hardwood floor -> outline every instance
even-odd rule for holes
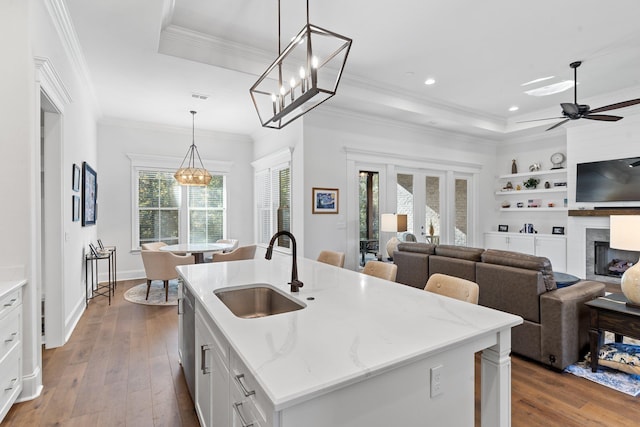
[[[178,360],[177,347],[177,308],[134,304],[124,300],[123,295],[128,288],[143,281],[118,282],[115,298],[109,307],[106,298],[97,298],[91,301],[67,344],[62,347],[43,351],[43,376],[44,390],[41,396],[34,400],[14,405],[1,426],[136,426],[148,426],[187,427],[199,425]]]
[[[157,426],[184,427],[199,426],[177,357],[177,307],[144,306],[124,301],[123,292],[138,282],[120,282],[111,306],[102,297],[92,301],[67,344],[60,348],[43,351],[44,392],[35,400],[14,405],[1,426],[31,427],[38,426]],[[637,426],[640,419],[640,398],[634,398],[569,374],[562,374],[514,355],[512,359],[512,425],[516,427],[545,426],[581,427],[588,426]],[[476,396],[479,396],[479,369],[476,374]],[[476,404],[476,425],[479,425],[479,400]],[[479,357],[475,366],[479,368]]]

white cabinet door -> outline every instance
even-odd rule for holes
[[[566,261],[567,257],[566,250],[566,238],[563,236],[538,236],[536,239],[536,255],[548,258],[551,262],[553,271],[562,272],[566,272]]]
[[[513,234],[508,237],[510,251],[518,252],[526,254],[535,255],[535,244],[533,235],[513,235]]]
[[[509,250],[507,235],[504,233],[485,233],[485,240],[484,244],[486,249]]]
[[[485,249],[494,249],[512,251],[533,255],[535,252],[534,236],[532,235],[512,233],[497,232],[485,233]]]
[[[195,406],[202,427],[228,427],[229,423],[229,372],[220,355],[223,351],[217,347],[217,342],[212,331],[199,312],[196,312],[196,367],[196,393]]]

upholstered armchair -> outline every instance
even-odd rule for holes
[[[166,252],[157,250],[146,250],[142,249],[141,253],[147,280],[147,286],[146,299],[148,299],[151,283],[154,280],[160,280],[164,282],[165,292],[165,300],[168,300],[169,280],[178,278],[176,267],[182,265],[194,264],[195,261],[193,255],[176,255],[170,252]]]

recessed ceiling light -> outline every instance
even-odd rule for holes
[[[518,110],[520,108],[517,106],[511,106],[509,109],[510,112],[513,112]]]
[[[436,82],[434,78],[427,78],[424,83],[426,85],[432,85],[436,83],[434,82]]]
[[[525,86],[536,83],[548,80],[553,78],[556,76],[549,76],[547,77],[546,77],[535,79],[531,81],[521,84],[521,86]]]
[[[570,80],[566,80],[561,82],[538,88],[523,92],[526,94],[533,96],[546,96],[562,92],[574,87],[574,81]]]

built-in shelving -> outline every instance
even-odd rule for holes
[[[561,169],[543,170],[527,172],[512,174],[501,175],[497,178],[501,179],[522,178],[535,176],[550,175],[566,175],[568,171],[564,168]]]
[[[548,211],[563,212],[567,212],[568,208],[564,207],[539,207],[535,208],[531,207],[531,208],[527,207],[517,208],[509,207],[511,208],[500,208],[500,211],[506,212],[525,211]]]
[[[497,195],[508,195],[531,194],[554,193],[563,192],[567,192],[566,186],[562,186],[560,187],[553,187],[548,189],[544,188],[545,189],[525,190],[519,190],[497,191],[494,193]]]

